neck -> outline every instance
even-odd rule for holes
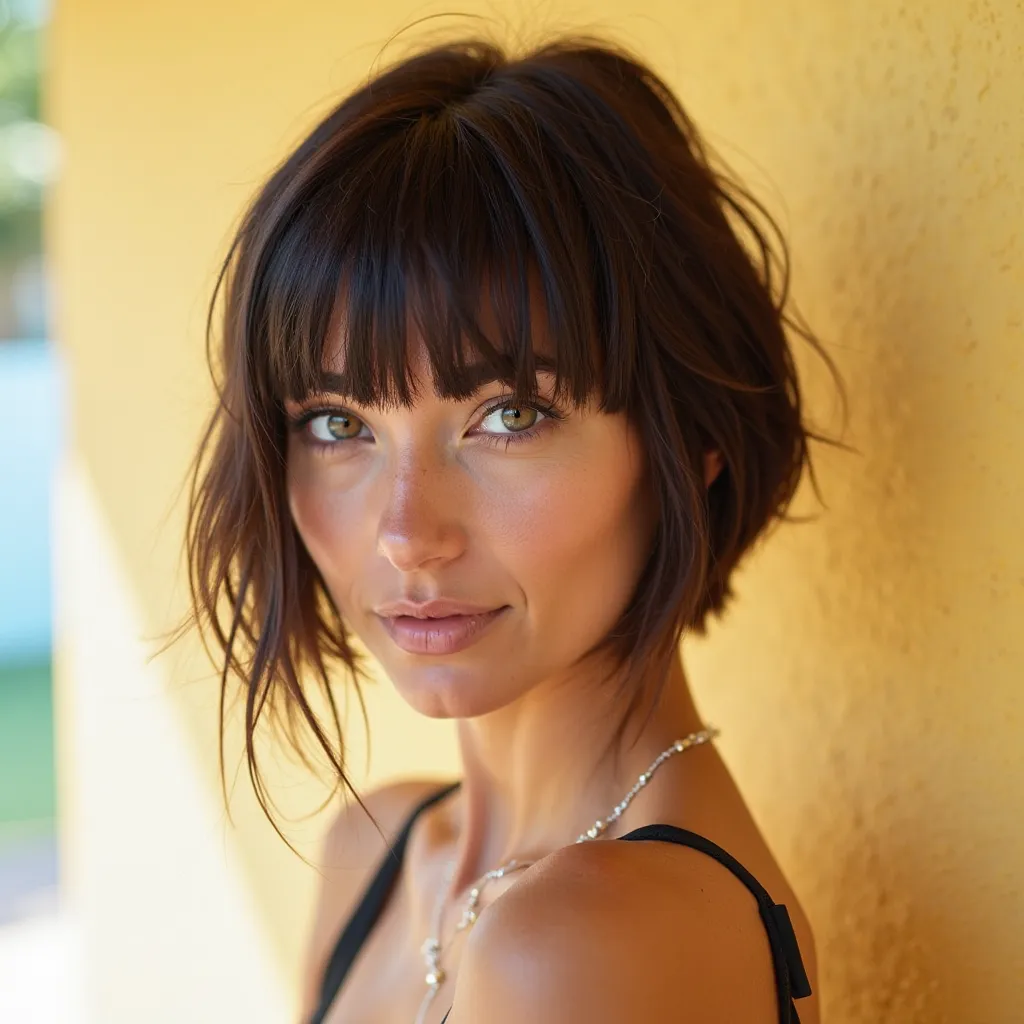
[[[611,700],[573,680],[535,688],[513,704],[481,717],[458,719],[457,730],[463,769],[459,798],[452,809],[457,837],[452,891],[461,891],[484,873],[511,860],[534,861],[574,841],[598,818],[606,818],[656,757],[679,738],[704,728],[692,699],[679,655],[674,657],[660,700],[639,733],[628,727],[609,755],[607,751],[617,720]],[[677,754],[663,762],[649,785],[637,794],[619,820],[603,836],[610,839],[645,822],[653,806],[651,794],[682,768],[683,755]]]

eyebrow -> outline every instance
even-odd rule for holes
[[[345,374],[323,369],[318,375],[314,385],[309,394],[314,395],[333,394],[351,399],[355,396]],[[493,366],[485,363],[479,363],[466,366],[465,373],[473,393],[494,382],[502,382],[506,380],[495,373]],[[555,362],[543,354],[535,353],[534,360],[537,372],[551,374],[555,372]]]

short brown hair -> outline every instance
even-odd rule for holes
[[[339,103],[277,168],[246,211],[216,283],[207,326],[208,355],[218,295],[223,291],[220,398],[192,467],[187,539],[192,609],[188,622],[212,629],[221,654],[222,774],[224,698],[229,672],[244,681],[249,772],[266,811],[251,737],[264,708],[282,713],[289,725],[308,725],[343,782],[342,736],[328,673],[330,662],[345,664],[357,685],[361,670],[337,610],[290,517],[285,490],[285,397],[303,396],[316,382],[340,302],[344,301],[346,367],[351,393],[362,403],[411,402],[405,320],[411,311],[422,329],[438,394],[463,398],[471,388],[463,356],[488,363],[524,403],[535,396],[534,357],[529,328],[528,273],[540,276],[554,351],[557,394],[577,404],[597,395],[605,412],[625,411],[640,428],[660,512],[656,538],[632,600],[602,645],[614,650],[630,711],[641,698],[640,674],[661,680],[684,630],[704,634],[709,615],[720,615],[732,594],[729,576],[772,521],[783,519],[806,466],[816,487],[807,440],[834,442],[808,428],[786,329],[808,341],[825,361],[843,393],[834,364],[788,304],[788,253],[779,229],[761,204],[719,169],[676,96],[655,72],[617,43],[578,35],[550,40],[515,58],[494,42],[476,38],[431,46],[391,66]],[[502,337],[487,338],[478,323],[479,301],[486,291],[497,311]],[[333,735],[315,715],[304,686],[321,686],[333,718]],[[704,452],[719,451],[724,467],[708,489],[701,473]]]

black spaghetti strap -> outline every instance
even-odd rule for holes
[[[724,865],[744,884],[757,900],[761,918],[768,935],[772,955],[780,1020],[781,1024],[799,1024],[799,1017],[793,1000],[810,996],[812,992],[787,908],[782,904],[776,904],[764,888],[744,866],[718,845],[697,833],[672,825],[657,823],[640,827],[618,838],[622,840],[655,840],[671,842],[692,847],[710,856]]]
[[[390,849],[384,855],[376,873],[366,888],[357,906],[337,940],[323,975],[319,1004],[308,1024],[322,1024],[331,1005],[345,978],[360,948],[368,936],[388,899],[401,865],[412,824],[420,813],[459,786],[460,782],[456,781],[429,795],[413,808]]]

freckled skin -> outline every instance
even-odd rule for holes
[[[492,383],[466,402],[444,402],[425,386],[412,409],[366,410],[344,405],[367,426],[373,440],[342,440],[323,455],[291,434],[288,453],[289,505],[300,534],[346,621],[380,662],[404,698],[421,713],[437,717],[471,717],[493,711],[565,669],[612,626],[631,595],[650,544],[654,521],[648,506],[643,455],[638,436],[624,416],[566,410],[563,421],[537,419],[537,437],[509,447],[490,445],[481,434],[508,434],[498,414],[481,419],[505,389]],[[471,647],[447,658],[413,656],[397,648],[371,610],[384,601],[397,598],[407,589],[424,598],[439,595],[510,610]]]
[[[303,442],[311,436],[332,439],[331,431],[288,433],[288,501],[297,528],[348,628],[359,636],[408,705],[430,717],[455,718],[462,765],[460,794],[448,806],[461,807],[457,884],[527,848],[555,850],[566,842],[566,820],[589,821],[619,800],[638,771],[677,737],[702,726],[678,663],[658,708],[617,767],[600,761],[621,714],[614,688],[617,666],[582,655],[608,634],[635,590],[655,532],[656,518],[641,437],[625,415],[597,412],[597,395],[583,411],[560,407],[561,420],[522,422],[538,430],[521,444],[503,444],[513,425],[494,410],[507,389],[492,382],[464,402],[441,401],[433,391],[424,343],[411,317],[408,322],[410,370],[417,398],[412,408],[360,409],[336,402],[357,418],[342,434],[362,439],[319,450]],[[372,609],[402,596],[422,601],[438,596],[506,610],[472,645],[448,656],[410,654],[396,645]],[[540,280],[530,279],[533,339],[538,352],[552,356]],[[494,309],[484,303],[480,327],[494,339],[500,334]],[[337,343],[326,353],[325,368],[343,371],[343,356]],[[704,469],[707,484],[720,470],[719,455],[709,451]],[[551,378],[539,375],[540,400],[551,399]],[[343,338],[344,310],[340,306],[334,338]]]

